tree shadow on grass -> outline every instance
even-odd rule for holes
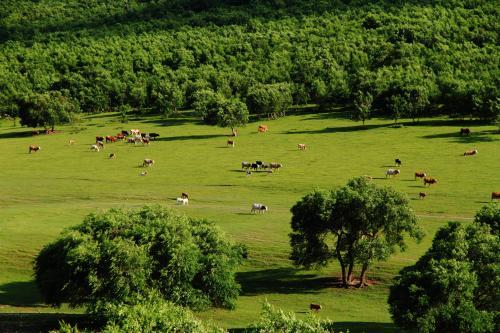
[[[0,133],[0,139],[16,138],[31,137],[33,131],[29,130],[31,131],[14,132]]]
[[[14,306],[23,307],[28,306],[30,307],[43,306],[41,298],[35,283],[34,281],[25,281],[21,282],[12,282],[0,285],[0,304]]]
[[[370,125],[364,125],[366,126],[360,125],[353,126],[333,127],[328,127],[323,129],[315,130],[290,130],[281,133],[283,134],[321,134],[336,133],[340,133],[358,131],[375,129],[379,128],[388,127],[390,124],[374,124]]]
[[[175,141],[196,140],[203,139],[208,139],[226,137],[229,135],[215,134],[208,134],[206,135],[193,135],[177,136],[169,137],[157,138],[156,141],[168,141],[166,142]]]
[[[31,333],[46,332],[60,328],[59,327],[59,322],[63,321],[72,325],[72,326],[77,325],[79,329],[95,329],[99,327],[99,324],[94,321],[90,315],[80,314],[41,313],[0,313],[0,332],[16,332]]]
[[[486,131],[474,132],[470,135],[466,136],[464,135],[460,135],[458,131],[446,133],[435,134],[422,136],[422,138],[429,139],[445,139],[449,138],[451,142],[469,143],[486,142],[490,142],[499,140],[499,138],[494,138],[490,136],[498,133],[498,131],[490,130],[484,130]]]
[[[325,288],[342,287],[339,278],[335,277],[319,277],[315,274],[298,274],[300,270],[292,268],[279,268],[275,269],[268,269],[257,271],[241,272],[237,274],[237,280],[242,286],[242,295],[248,296],[252,296],[271,293],[292,294],[300,293],[303,294],[318,293]]]

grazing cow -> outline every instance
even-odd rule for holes
[[[492,192],[491,197],[492,200],[496,199],[500,199],[500,192]]]
[[[402,163],[400,159],[398,158],[396,158],[395,161],[395,165],[397,166],[401,166]]]
[[[142,133],[140,134],[142,138],[146,137],[147,135],[147,133]]]
[[[419,194],[419,198],[422,199],[424,199],[425,198],[427,194],[424,192],[420,192]]]
[[[469,128],[462,128],[460,129],[460,133],[461,137],[463,135],[468,135],[466,136],[470,135],[471,132]]]
[[[252,165],[252,163],[244,161],[241,164],[242,169],[249,169]]]
[[[322,310],[322,306],[320,304],[316,304],[312,303],[310,305],[310,310],[319,311],[321,308]]]
[[[152,159],[144,159],[143,164],[142,166],[145,167],[145,166],[149,167],[153,165],[154,164],[154,160]]]
[[[143,141],[142,137],[138,134],[136,135],[134,135],[133,140],[134,140],[134,144],[139,143],[137,142],[141,142]]]
[[[178,205],[188,205],[189,201],[189,199],[188,198],[184,198],[180,197],[179,199],[178,197],[176,201]]]
[[[96,151],[99,152],[100,150],[99,146],[94,144],[93,145],[92,144],[90,148],[92,151]]]
[[[70,145],[72,145],[76,143],[76,141],[71,139],[68,141],[69,146]]]
[[[462,155],[466,156],[470,156],[475,155],[479,152],[478,151],[477,149],[474,149],[469,151],[463,152],[465,153]]]
[[[150,138],[146,136],[147,137],[142,138],[142,143],[145,144],[149,145],[150,143]]]
[[[258,130],[259,134],[261,132],[267,132],[268,130],[268,126],[266,125],[260,125],[258,126]]]
[[[157,133],[149,133],[149,137],[153,140],[154,140],[158,137],[161,136]]]
[[[188,193],[184,192],[181,193],[181,198],[183,198],[188,199],[189,197]]]
[[[127,138],[127,143],[135,143],[135,139],[133,138]]]
[[[146,171],[144,171],[140,173],[141,176],[145,176],[149,173]]]
[[[41,147],[37,145],[30,145],[29,148],[29,153],[31,154],[32,151],[36,152],[42,149],[41,148]]]
[[[270,164],[269,162],[269,167],[272,171],[272,169],[276,169],[278,171],[282,166],[283,168],[283,165],[279,163],[271,162]]]
[[[308,147],[304,144],[298,144],[298,149],[301,150],[306,150],[307,148]]]
[[[269,211],[268,210],[267,206],[264,205],[259,203],[255,203],[252,205],[251,212],[252,213],[259,212],[263,213],[267,211]]]
[[[424,178],[426,177],[426,173],[422,172],[415,172],[415,179],[414,177],[415,181],[417,178]]]
[[[138,129],[131,129],[130,131],[132,135],[140,135],[140,130]]]
[[[259,165],[255,163],[252,163],[251,165],[251,169],[255,171],[257,171],[257,170],[259,167]]]
[[[425,187],[428,183],[429,184],[429,188],[431,184],[433,184],[437,183],[437,179],[430,177],[425,177],[423,181],[424,181],[424,185]]]
[[[130,135],[128,131],[124,130],[122,130],[121,133],[124,137],[125,135],[125,137]]]
[[[230,146],[234,148],[235,146],[235,141],[233,140],[227,140],[227,146]]]
[[[100,141],[102,141],[100,142],[104,141],[104,137],[100,136],[96,136],[95,139],[96,137],[96,143]]]
[[[98,146],[101,148],[104,148],[104,143],[101,141],[97,141],[96,144]]]
[[[112,153],[109,155],[109,159],[113,159],[117,156],[113,153]]]
[[[123,140],[125,139],[125,135],[123,133],[119,133],[116,135],[116,139],[119,140]]]
[[[386,172],[386,179],[388,176],[390,177],[401,174],[399,169],[388,169]]]
[[[105,139],[106,143],[115,142],[116,142],[117,138],[113,136],[106,136]]]

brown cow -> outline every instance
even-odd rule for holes
[[[125,135],[122,133],[118,133],[116,136],[117,139],[119,140],[123,140],[125,139]]]
[[[307,148],[306,144],[298,144],[298,149],[301,150],[306,150]]]
[[[267,132],[268,130],[268,126],[266,125],[259,125],[258,128],[258,132]]]
[[[469,128],[462,128],[460,129],[460,133],[461,137],[463,135],[468,135],[466,136],[470,135],[471,132]]]
[[[478,151],[477,149],[474,149],[469,151],[463,152],[465,153],[462,155],[466,156],[470,156],[475,155],[479,152]]]
[[[423,181],[424,181],[424,185],[425,187],[428,183],[429,184],[429,188],[431,184],[433,184],[437,183],[437,179],[430,177],[425,177]]]
[[[41,147],[37,145],[30,145],[29,148],[29,153],[31,154],[32,151],[36,152],[41,149]]]
[[[186,199],[190,198],[189,197],[188,193],[184,192],[181,193],[181,198]]]
[[[422,172],[415,172],[415,181],[417,177],[418,178],[424,178],[426,177],[426,173]]]
[[[420,192],[419,194],[419,198],[422,199],[424,199],[425,198],[427,194],[424,192]]]
[[[491,198],[492,200],[496,199],[500,199],[500,192],[492,192]]]
[[[322,307],[320,304],[311,303],[310,306],[310,310],[318,311],[323,308]]]
[[[106,143],[115,142],[117,141],[117,138],[113,136],[106,136],[105,139]]]
[[[235,146],[235,141],[233,140],[227,140],[227,146],[230,146],[234,148]]]

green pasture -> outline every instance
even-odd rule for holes
[[[53,309],[43,304],[33,282],[31,262],[43,245],[55,239],[62,229],[80,222],[86,214],[114,207],[135,207],[147,204],[158,204],[175,207],[189,215],[206,217],[213,220],[233,239],[249,245],[249,259],[237,275],[243,289],[235,311],[211,310],[198,315],[227,328],[243,328],[256,319],[265,299],[277,307],[303,315],[312,301],[324,307],[317,315],[335,320],[340,328],[350,328],[352,332],[394,332],[386,301],[391,278],[404,266],[412,264],[428,247],[436,230],[449,220],[469,222],[478,208],[490,201],[491,191],[500,191],[500,135],[497,127],[438,119],[425,119],[415,126],[407,122],[403,128],[392,128],[390,120],[370,120],[366,127],[331,113],[289,116],[278,120],[256,122],[239,129],[235,148],[226,148],[228,129],[202,125],[190,118],[161,119],[149,118],[122,124],[114,114],[106,114],[86,117],[79,125],[59,126],[57,134],[31,136],[31,131],[6,121],[0,123],[0,321],[14,313],[34,313],[33,317],[19,315],[20,320],[30,320],[42,313],[65,312],[82,312],[78,309]],[[300,270],[290,265],[288,237],[291,205],[313,188],[333,188],[344,184],[350,177],[369,174],[378,185],[390,186],[407,194],[427,236],[419,245],[410,241],[408,251],[393,256],[390,261],[374,265],[368,274],[374,285],[362,290],[337,288],[338,269],[336,265],[315,271]],[[125,128],[160,133],[160,138],[148,146],[119,143],[108,144],[102,152],[92,152],[89,148],[96,135],[113,135]],[[274,173],[256,172],[249,176],[241,171],[241,161],[281,162],[284,168]],[[414,171],[422,171],[438,179],[438,184],[426,189],[420,180],[414,181]],[[393,167],[395,157],[402,159],[401,175],[386,180],[385,170]],[[253,202],[268,204],[268,214],[250,215],[250,209]],[[190,206],[176,206],[175,198],[182,192],[190,193]],[[143,158],[151,158],[156,161],[145,176],[141,176]],[[459,137],[458,130],[466,125],[474,133],[469,137]],[[37,153],[28,154],[29,144],[38,144],[43,148]],[[463,157],[463,151],[478,148],[478,156]],[[269,133],[256,133],[260,123],[269,125]],[[305,143],[309,148],[303,152],[297,149],[298,143]],[[428,192],[424,200],[417,199],[420,191]],[[117,154],[115,159],[107,158],[110,152]],[[68,145],[70,138],[77,144]]]

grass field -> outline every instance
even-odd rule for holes
[[[490,200],[491,191],[500,191],[500,137],[497,127],[470,123],[453,122],[443,119],[423,120],[416,125],[405,124],[404,128],[392,128],[390,120],[370,120],[365,128],[349,120],[326,113],[291,116],[277,120],[261,122],[268,124],[270,132],[258,135],[256,122],[240,129],[235,148],[225,147],[229,130],[200,124],[189,118],[163,119],[153,118],[121,124],[112,113],[88,117],[76,126],[61,126],[59,134],[32,136],[29,129],[12,126],[12,122],[2,122],[0,128],[1,166],[0,191],[0,318],[12,318],[13,313],[34,313],[33,317],[19,316],[20,320],[31,320],[42,313],[82,311],[67,308],[53,309],[43,305],[33,282],[31,265],[33,258],[43,245],[53,240],[63,228],[79,223],[86,214],[112,207],[136,207],[146,204],[175,205],[175,199],[182,192],[190,193],[190,205],[177,208],[192,216],[212,218],[231,238],[249,245],[249,259],[237,275],[243,289],[236,311],[212,310],[198,314],[226,328],[242,328],[255,320],[265,299],[277,307],[302,314],[307,312],[309,303],[321,303],[324,309],[317,315],[335,320],[340,328],[349,328],[353,332],[396,332],[388,312],[386,300],[391,279],[402,267],[412,264],[429,246],[435,231],[449,220],[471,221],[475,211]],[[410,242],[408,251],[394,256],[387,262],[375,264],[368,276],[377,283],[364,290],[337,288],[338,267],[333,265],[318,271],[304,271],[293,267],[288,260],[290,207],[305,194],[315,188],[333,188],[344,184],[350,177],[369,174],[377,184],[393,187],[408,194],[427,237],[419,244]],[[97,135],[114,135],[122,129],[131,128],[160,133],[161,137],[149,146],[122,143],[108,144],[102,152],[91,152],[89,146]],[[247,176],[241,170],[241,161],[281,162],[285,167],[273,174],[257,173]],[[421,181],[414,181],[413,173],[421,169],[440,182],[425,190]],[[401,176],[385,179],[385,170],[393,165],[395,157],[402,159]],[[249,215],[252,202],[261,202],[269,206],[269,213],[261,215]],[[139,176],[144,157],[156,160],[146,177]],[[470,137],[460,137],[457,132],[461,126],[470,127],[473,133]],[[42,148],[38,153],[27,154],[29,144],[39,144]],[[478,156],[464,157],[463,152],[477,146]],[[417,199],[420,191],[426,191],[428,195],[424,200]],[[298,142],[309,146],[304,152],[297,149]],[[107,159],[110,152],[116,153],[116,159]],[[70,138],[77,144],[68,145]]]

